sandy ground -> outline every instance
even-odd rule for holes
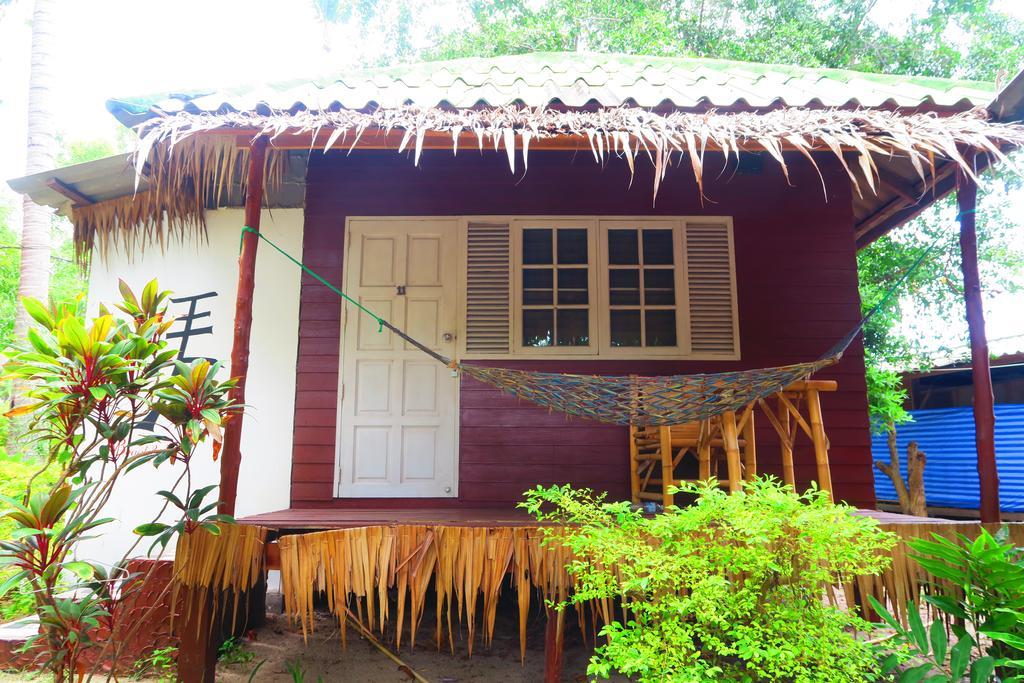
[[[347,651],[342,650],[337,623],[329,615],[320,615],[315,632],[305,645],[300,631],[290,626],[284,618],[269,616],[267,625],[255,632],[254,639],[246,641],[244,647],[256,655],[251,663],[219,666],[217,680],[227,683],[241,683],[249,680],[249,674],[259,662],[263,662],[253,681],[292,682],[287,663],[299,662],[305,671],[305,682],[362,681],[369,683],[409,682],[415,679],[350,628]],[[542,680],[544,664],[544,617],[530,619],[525,663],[520,663],[518,638],[514,612],[502,609],[496,625],[494,641],[488,650],[478,641],[472,657],[467,656],[465,639],[456,642],[456,653],[436,651],[432,638],[432,624],[425,622],[420,630],[415,650],[411,650],[405,642],[398,656],[410,668],[431,683],[452,683],[468,681],[534,682]],[[583,644],[578,629],[574,623],[567,628],[563,681],[587,681],[586,666],[591,653]]]

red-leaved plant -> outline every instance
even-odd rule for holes
[[[20,346],[8,351],[7,376],[23,380],[29,387],[26,404],[7,415],[30,414],[31,436],[46,445],[47,467],[61,468],[55,484],[46,490],[34,490],[31,480],[21,500],[2,498],[9,509],[2,513],[17,525],[10,538],[0,540],[0,564],[14,571],[0,587],[0,596],[23,581],[31,585],[41,632],[29,645],[59,682],[85,674],[87,660],[97,662],[97,629],[113,627],[114,596],[129,586],[142,585],[123,569],[123,562],[109,568],[76,556],[76,546],[110,521],[101,514],[124,474],[145,465],[168,469],[166,489],[154,493],[165,500],[158,518],[135,529],[140,538],[125,557],[133,553],[144,536],[156,537],[152,546],[165,547],[178,533],[219,532],[218,522],[231,522],[230,518],[213,513],[218,501],[209,499],[215,486],[193,487],[191,464],[198,446],[210,438],[218,448],[223,424],[240,407],[233,405],[228,395],[236,380],[216,380],[219,364],[200,359],[188,364],[176,361],[177,350],[168,347],[167,334],[174,320],[166,314],[169,292],[161,291],[154,279],[137,295],[121,281],[122,301],[115,307],[126,315],[116,316],[102,305],[98,316],[87,322],[74,305],[45,306],[37,300],[24,299],[25,308],[37,324]],[[139,427],[154,410],[161,417],[150,432]],[[161,521],[170,509],[174,511],[171,522]],[[83,655],[94,648],[92,659]]]

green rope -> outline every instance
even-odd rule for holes
[[[241,253],[245,234],[250,233],[261,239],[294,264],[299,266],[301,270],[314,278],[333,292],[375,320],[378,324],[378,333],[382,332],[386,322],[385,320],[332,284],[319,274],[291,255],[268,238],[259,231],[248,226],[243,226],[241,231],[239,253]]]

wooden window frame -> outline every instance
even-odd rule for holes
[[[475,215],[460,217],[459,290],[457,303],[460,325],[458,345],[459,358],[470,360],[574,359],[642,360],[649,359],[672,360],[741,360],[741,354],[733,221],[731,216],[620,216],[598,215]],[[597,342],[587,347],[524,347],[521,342],[522,227],[588,227],[588,233],[591,339]],[[612,347],[610,341],[610,313],[608,281],[607,229],[612,228],[644,228],[673,228],[673,247],[679,260],[673,264],[676,285],[677,347]],[[469,223],[507,223],[510,231],[510,333],[509,354],[467,353],[465,340],[467,265],[467,234]],[[729,353],[692,352],[690,342],[690,298],[686,257],[686,223],[720,223],[726,227],[729,249],[731,297],[733,304],[733,351]]]
[[[647,358],[653,357],[690,358],[689,297],[686,276],[684,223],[674,219],[616,219],[599,220],[598,233],[600,253],[600,303],[598,312],[600,319],[600,355],[604,357]],[[612,265],[608,251],[608,231],[614,229],[624,229],[640,231],[645,228],[656,229],[671,229],[673,238],[673,262],[671,268],[674,274],[676,326],[676,346],[649,346],[617,347],[611,345],[611,313],[613,309],[610,299],[610,271],[614,269],[635,269],[643,271],[642,258],[642,249],[638,240],[639,265]],[[627,307],[639,311],[642,319],[645,311],[663,309],[668,306],[647,306],[643,304],[642,277],[641,273],[641,304]]]
[[[512,261],[511,276],[510,332],[511,336],[510,357],[540,357],[569,356],[592,357],[599,354],[599,311],[601,297],[598,291],[600,265],[596,241],[598,236],[596,221],[587,218],[567,217],[556,217],[520,218],[510,219],[511,257]],[[578,309],[585,308],[588,312],[588,331],[590,343],[586,346],[560,346],[556,344],[541,347],[527,346],[522,343],[522,318],[523,310],[530,307],[523,304],[522,280],[524,271],[531,267],[523,264],[523,232],[530,228],[545,229],[585,229],[587,234],[588,305],[574,305],[566,308]],[[555,279],[554,286],[556,292],[558,263],[551,265]],[[555,302],[551,308],[556,311],[559,305]],[[535,306],[542,309],[547,307]]]

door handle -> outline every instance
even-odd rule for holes
[[[450,343],[454,341],[455,337],[454,333],[447,332],[442,334],[442,341],[446,343]]]

